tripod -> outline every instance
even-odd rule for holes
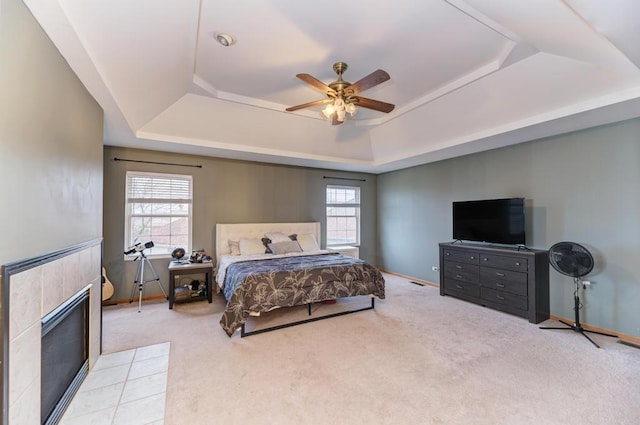
[[[572,330],[580,333],[586,338],[595,346],[600,349],[600,346],[595,342],[587,335],[584,333],[586,332],[598,334],[606,336],[617,337],[617,335],[594,331],[584,329],[580,323],[579,314],[579,310],[581,306],[580,300],[578,294],[581,285],[584,289],[584,286],[580,277],[574,277],[574,286],[575,284],[574,298],[575,324],[570,324],[564,321],[560,320],[559,321],[570,328],[562,327],[540,327],[540,329]]]
[[[169,298],[160,283],[160,280],[153,267],[151,263],[146,256],[143,251],[140,251],[140,255],[135,261],[139,260],[138,267],[131,294],[129,303],[132,303],[135,290],[137,284],[139,293],[138,296],[138,313],[140,313],[141,309],[142,296],[144,284],[149,282],[156,281],[161,290],[167,300]],[[149,266],[148,267],[154,279],[149,279],[145,280],[144,277],[145,266]]]

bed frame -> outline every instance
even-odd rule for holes
[[[253,331],[246,331],[245,327],[246,323],[243,323],[241,329],[241,337],[253,335],[272,331],[298,325],[317,321],[363,311],[367,310],[371,310],[375,308],[375,298],[371,295],[371,302],[370,306],[351,310],[347,310],[321,316],[311,317],[307,319],[290,322],[278,325],[255,330]],[[307,304],[308,316],[311,316],[311,304]]]
[[[227,224],[216,224],[216,258],[219,262],[220,255],[229,254],[230,250],[228,243],[229,240],[238,240],[241,238],[262,238],[265,233],[279,231],[288,235],[293,234],[302,234],[309,233],[314,235],[319,244],[321,243],[321,227],[319,222],[300,222],[298,223],[249,223]],[[358,312],[366,310],[371,310],[375,308],[375,297],[371,296],[371,306],[324,315],[296,321],[252,331],[246,331],[244,322],[241,328],[241,337],[258,334],[316,321]],[[311,316],[311,304],[307,304],[308,315]]]

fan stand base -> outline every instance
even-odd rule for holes
[[[574,277],[575,290],[574,295],[574,302],[575,322],[574,324],[570,324],[564,321],[560,320],[559,321],[570,328],[560,327],[540,327],[540,329],[563,330],[572,330],[580,333],[586,338],[595,346],[600,349],[600,346],[595,342],[587,335],[584,333],[586,332],[598,334],[606,336],[617,337],[617,335],[588,330],[584,329],[581,325],[579,312],[581,303],[578,294],[579,289],[582,284],[580,277]]]
[[[572,330],[580,333],[592,343],[595,347],[600,348],[600,346],[589,337],[585,332],[593,333],[613,337],[617,337],[617,335],[594,331],[584,329],[579,323],[570,324],[564,321],[558,320],[569,328],[563,327],[540,327],[540,329],[563,330]]]

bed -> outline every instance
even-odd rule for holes
[[[376,268],[362,260],[350,257],[334,251],[320,249],[320,223],[315,222],[301,223],[272,223],[216,224],[216,251],[217,263],[216,282],[226,301],[226,306],[220,322],[223,329],[231,337],[238,329],[243,337],[253,334],[375,308],[375,298],[385,299],[385,284],[383,276]],[[310,317],[312,304],[342,298],[368,296],[371,300],[370,306],[305,319],[253,332],[245,332],[245,323],[248,317],[262,314],[278,308],[307,305]]]

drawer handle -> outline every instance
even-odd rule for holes
[[[504,273],[496,272],[496,275],[502,277],[506,276],[505,275]]]
[[[476,258],[473,256],[470,257],[471,261],[472,260]]]
[[[460,279],[463,277],[459,274],[458,273],[455,277]]]
[[[454,266],[458,269],[462,269],[463,267],[459,265]]]
[[[505,300],[505,298],[499,295],[496,295],[496,298],[499,300]]]
[[[484,257],[483,260],[483,261],[487,262],[485,261],[488,261],[488,258]]]
[[[505,285],[504,284],[497,283],[495,284],[497,287],[504,288],[505,288]]]
[[[450,256],[450,253],[448,252],[445,253],[446,256]]]
[[[517,265],[515,266],[519,266],[522,264],[519,262],[514,263]]]
[[[458,284],[454,285],[456,286],[456,288],[460,289],[464,289],[464,287]]]

